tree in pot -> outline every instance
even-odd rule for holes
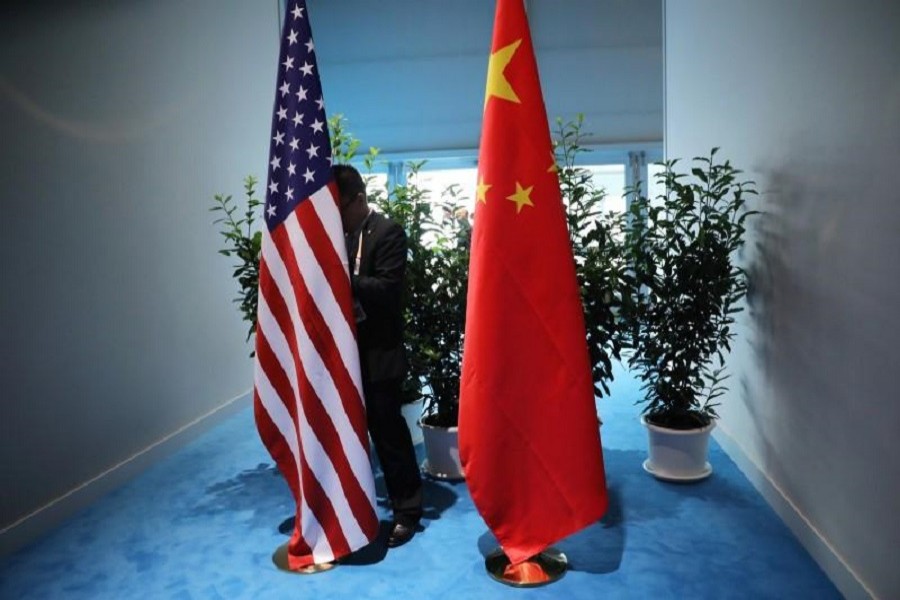
[[[583,117],[564,123],[558,119],[557,160],[561,191],[566,210],[585,318],[593,381],[597,397],[609,393],[608,383],[612,378],[612,358],[618,359],[627,339],[622,307],[633,298],[629,293],[633,284],[624,249],[624,215],[601,209],[606,192],[592,183],[590,171],[576,166],[577,155],[589,151],[580,144]],[[470,223],[459,212],[462,202],[457,189],[449,188],[441,198],[445,219],[435,225],[436,239],[431,251],[434,292],[428,299],[419,326],[425,344],[429,387],[422,423],[426,433],[427,469],[435,475],[453,478],[460,469],[456,433],[458,414],[459,382],[465,324],[469,253]],[[437,438],[432,447],[428,440],[431,435]]]
[[[426,162],[406,162],[406,180],[387,189],[369,185],[369,198],[379,211],[403,226],[407,234],[408,255],[404,292],[404,340],[409,368],[403,389],[405,403],[423,402],[421,420],[426,452],[425,471],[438,478],[451,479],[462,478],[456,429],[458,418],[459,383],[467,288],[469,223],[462,213],[464,200],[455,184],[444,191],[440,201],[434,201],[429,191],[418,185],[418,175]],[[378,152],[371,149],[365,161],[370,173]]]
[[[564,122],[561,118],[556,120],[556,158],[561,194],[566,210],[569,231],[576,267],[576,275],[580,288],[595,395],[601,397],[610,395],[608,384],[613,378],[613,359],[621,361],[621,354],[630,340],[624,317],[633,298],[630,292],[634,284],[625,249],[625,215],[619,212],[602,209],[607,190],[592,183],[592,174],[588,169],[577,166],[578,156],[590,150],[581,145],[583,115],[578,115],[575,120]]]
[[[403,403],[408,405],[423,401],[423,409],[426,414],[441,406],[440,413],[446,415],[448,403],[442,402],[446,396],[442,394],[436,398],[435,389],[444,391],[445,385],[431,383],[436,377],[435,363],[443,358],[445,350],[441,345],[441,339],[435,327],[438,291],[442,284],[439,266],[441,227],[434,219],[434,205],[427,190],[418,185],[417,176],[426,161],[414,161],[406,163],[406,176],[403,182],[381,187],[374,185],[372,174],[380,151],[371,146],[363,159],[368,174],[362,175],[366,181],[369,200],[377,210],[403,227],[406,233],[408,253],[402,301],[404,314],[404,343],[408,364],[408,371],[402,387]],[[345,120],[340,114],[329,120],[334,156],[342,162],[348,162],[355,157],[360,143],[345,127]],[[455,425],[456,416],[441,419]]]
[[[408,237],[409,255],[407,264],[404,306],[406,323],[405,342],[410,368],[403,386],[403,404],[411,404],[424,399],[428,393],[427,380],[427,368],[434,351],[422,323],[431,319],[429,302],[434,288],[433,252],[426,242],[426,238],[433,227],[432,206],[425,191],[415,185],[415,174],[423,163],[409,163],[408,168],[412,176],[407,183],[388,189],[373,185],[373,177],[366,175],[370,200],[378,210],[404,227]],[[256,197],[257,178],[249,175],[244,181],[245,200],[243,205],[228,195],[216,194],[211,210],[224,214],[214,222],[221,225],[220,233],[225,239],[225,247],[218,253],[237,259],[233,274],[240,292],[234,301],[239,304],[243,319],[250,324],[247,337],[249,342],[256,329],[261,233],[258,220],[263,202]],[[333,159],[335,163],[348,163],[356,157],[361,142],[346,128],[347,120],[338,113],[328,119]],[[363,160],[370,175],[378,157],[378,148],[370,147]]]
[[[259,270],[262,236],[260,226],[263,201],[256,197],[257,178],[249,174],[243,181],[245,200],[243,206],[230,195],[216,194],[210,211],[224,214],[213,222],[220,226],[219,232],[225,240],[225,246],[218,251],[221,255],[238,259],[232,274],[239,287],[239,294],[233,301],[238,304],[243,320],[249,323],[246,341],[250,341],[256,331],[258,302]],[[334,163],[347,162],[355,156],[359,143],[344,127],[344,117],[338,114],[328,119],[333,159]],[[377,149],[371,148],[370,155],[377,154]]]
[[[403,227],[407,235],[408,256],[405,274],[403,305],[405,326],[404,333],[404,342],[409,368],[403,387],[403,403],[410,404],[425,399],[427,395],[427,359],[429,340],[424,332],[423,324],[428,318],[428,304],[434,284],[431,267],[432,251],[427,242],[432,220],[432,206],[428,199],[428,194],[415,183],[415,176],[424,163],[412,162],[406,165],[409,176],[406,182],[394,185],[390,188],[382,188],[372,185],[371,177],[367,184],[367,191],[370,200],[380,212]],[[378,153],[373,148],[365,158],[366,165],[370,173]]]
[[[259,268],[262,234],[256,223],[257,212],[264,202],[256,197],[256,186],[258,181],[252,174],[244,179],[245,206],[241,208],[231,195],[218,194],[214,195],[214,204],[209,210],[213,212],[220,212],[224,215],[215,220],[213,224],[221,224],[220,233],[225,240],[225,247],[217,251],[222,255],[237,259],[232,275],[239,285],[239,294],[233,301],[238,304],[243,320],[249,323],[246,341],[250,340],[256,331],[257,319]],[[251,358],[256,353],[251,351]]]
[[[459,459],[457,430],[459,406],[459,394],[463,341],[465,326],[470,236],[471,228],[459,187],[454,184],[444,191],[438,207],[443,216],[429,219],[426,226],[428,239],[423,251],[427,253],[427,278],[431,286],[418,309],[417,332],[419,343],[418,354],[422,361],[427,385],[422,420],[427,461],[425,471],[438,478],[457,479],[464,477]]]
[[[447,188],[439,204],[445,217],[439,220],[433,217],[434,203],[416,183],[416,175],[425,163],[409,163],[407,182],[385,190],[369,184],[370,199],[381,212],[404,227],[407,233],[410,254],[408,259],[405,306],[406,328],[405,341],[410,367],[404,386],[404,403],[424,399],[423,424],[430,429],[455,433],[458,415],[459,380],[465,317],[471,224],[461,213],[464,202],[457,187]],[[590,172],[574,165],[577,155],[588,150],[580,145],[582,118],[566,124],[559,121],[558,161],[561,190],[566,206],[585,314],[594,385],[598,396],[608,393],[607,383],[612,377],[612,358],[619,358],[623,340],[620,312],[629,295],[621,293],[629,278],[620,244],[624,216],[599,210],[606,192],[591,183]],[[254,196],[256,181],[252,176],[245,179],[246,210],[242,213],[229,196],[217,195],[214,210],[226,212],[221,232],[228,244],[220,253],[240,259],[233,272],[241,290],[238,299],[245,320],[251,323],[248,340],[255,330],[260,235],[253,225],[260,202]],[[348,162],[356,156],[360,142],[347,130],[341,114],[329,119],[333,157],[340,162]],[[364,160],[370,173],[377,157],[377,149],[371,147]],[[435,472],[457,476],[450,467],[437,467]],[[452,460],[452,449],[442,452]]]
[[[666,192],[653,200],[632,192],[630,222],[626,230],[626,248],[634,274],[633,302],[627,311],[634,335],[629,365],[638,371],[645,392],[643,416],[651,436],[650,456],[644,468],[663,479],[688,480],[704,478],[712,471],[706,459],[709,432],[714,426],[716,399],[726,391],[725,352],[729,352],[734,335],[734,317],[747,290],[746,272],[733,260],[744,243],[746,219],[756,212],[747,209],[747,197],[756,193],[753,182],[741,180],[740,173],[729,161],[717,162],[715,147],[708,157],[695,158],[689,174],[676,172],[677,160],[666,162],[664,171],[658,177]],[[653,438],[660,437],[658,446]]]

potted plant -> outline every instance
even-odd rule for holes
[[[457,430],[459,387],[465,320],[471,225],[462,207],[464,203],[458,188],[452,186],[444,192],[440,205],[445,216],[440,222],[426,220],[425,229],[433,238],[427,249],[431,289],[424,298],[416,325],[420,342],[420,356],[425,362],[425,379],[428,383],[422,421],[427,456],[426,471],[439,478],[455,479],[463,476],[459,459]],[[609,393],[608,383],[612,378],[612,358],[619,359],[626,340],[621,308],[632,298],[628,292],[632,283],[624,251],[624,215],[601,209],[606,191],[592,184],[590,171],[575,165],[577,155],[588,150],[580,145],[582,118],[565,124],[558,120],[557,162],[562,196],[565,204],[584,310],[593,380],[597,397]]]
[[[426,454],[425,471],[434,476],[447,479],[463,478],[458,453],[457,429],[460,366],[465,314],[466,287],[468,268],[468,235],[471,227],[467,219],[459,217],[464,201],[456,185],[444,191],[439,202],[433,202],[429,192],[418,185],[417,176],[426,161],[407,162],[405,181],[382,188],[373,185],[370,176],[367,189],[370,200],[381,213],[403,226],[407,234],[408,255],[404,289],[404,341],[409,367],[403,386],[404,413],[415,441],[424,440]],[[341,141],[341,146],[351,158],[359,144],[337,121],[332,126],[332,137]],[[378,150],[371,147],[363,160],[370,174],[378,157]],[[440,212],[452,218],[438,218],[434,215]]]
[[[743,309],[738,305],[748,291],[746,273],[733,259],[744,243],[746,219],[756,212],[746,209],[747,196],[756,193],[753,182],[740,180],[740,172],[729,161],[717,162],[715,147],[708,157],[695,158],[689,174],[676,172],[677,160],[668,161],[658,179],[666,191],[653,201],[632,190],[631,217],[626,233],[626,246],[634,273],[634,304],[629,312],[635,334],[629,365],[638,370],[644,392],[643,421],[650,434],[650,452],[644,468],[661,479],[690,481],[704,478],[712,472],[707,459],[708,438],[716,420],[716,399],[726,391],[725,352],[730,351],[735,313]]]
[[[427,193],[410,183],[395,186],[390,190],[372,185],[372,176],[363,176],[368,178],[369,196],[380,212],[402,225],[407,232],[410,254],[407,266],[407,284],[405,290],[406,346],[410,369],[403,387],[404,414],[407,418],[414,441],[421,441],[420,429],[416,425],[421,414],[426,392],[426,354],[430,354],[427,336],[421,334],[421,326],[434,284],[432,278],[432,253],[424,241],[432,224],[432,207],[427,198]],[[256,330],[259,267],[261,244],[261,234],[257,222],[263,201],[256,197],[257,179],[251,175],[244,179],[245,201],[243,207],[229,195],[215,194],[212,211],[225,213],[213,222],[222,225],[220,231],[226,242],[225,247],[218,252],[237,259],[233,273],[240,290],[235,302],[239,304],[243,319],[250,323],[247,338],[248,342]],[[361,142],[346,128],[346,120],[340,113],[328,118],[333,163],[348,163],[356,157]],[[378,149],[371,146],[363,160],[370,175],[378,156]],[[414,175],[423,163],[411,163],[407,166]]]
[[[238,262],[234,266],[233,276],[239,287],[239,294],[233,301],[239,305],[243,320],[250,323],[246,339],[249,342],[256,330],[257,324],[259,273],[262,233],[256,221],[264,201],[256,197],[256,186],[259,180],[251,174],[244,178],[245,205],[241,207],[230,195],[216,194],[210,211],[224,213],[221,217],[215,220],[213,224],[222,224],[219,232],[225,240],[225,247],[217,251],[222,255],[236,258]],[[344,129],[345,118],[338,114],[328,119],[333,159],[335,163],[348,161],[354,157],[360,142]],[[370,156],[377,154],[377,149],[370,148]],[[251,351],[250,357],[254,356],[255,352]]]
[[[239,287],[239,294],[233,301],[238,304],[243,320],[249,323],[246,341],[250,340],[256,331],[259,269],[262,233],[256,225],[257,213],[263,202],[256,197],[256,185],[259,181],[251,175],[244,178],[245,205],[242,210],[230,195],[216,194],[210,211],[224,213],[213,223],[221,225],[220,234],[225,238],[225,247],[217,251],[222,255],[236,258],[238,263],[234,265],[233,275]],[[252,350],[251,357],[255,354]]]
[[[406,346],[410,367],[403,389],[405,405],[414,406],[422,402],[421,422],[426,444],[426,470],[434,476],[454,479],[462,477],[456,433],[458,414],[459,381],[465,319],[471,223],[464,211],[464,199],[455,185],[445,190],[438,205],[445,218],[436,218],[428,192],[416,185],[416,175],[425,162],[407,163],[407,181],[386,190],[370,185],[369,196],[378,210],[405,228],[409,247],[405,292]],[[612,358],[619,359],[623,343],[620,309],[631,296],[622,292],[629,278],[621,247],[624,216],[599,209],[606,192],[592,185],[589,171],[575,166],[576,155],[587,150],[579,145],[581,118],[575,123],[561,124],[558,151],[560,186],[566,205],[587,327],[587,338],[597,396],[608,394],[607,382],[612,379]],[[253,231],[255,214],[262,202],[254,197],[255,178],[246,178],[247,210],[241,214],[229,196],[217,195],[214,210],[225,211],[223,234],[230,245],[220,253],[240,258],[234,274],[241,288],[240,302],[244,318],[251,323],[248,339],[255,329],[260,233]],[[346,129],[341,114],[328,119],[335,161],[346,162],[354,158],[360,143]],[[364,160],[370,173],[379,153],[372,147]]]
[[[612,378],[612,358],[618,360],[627,340],[622,308],[633,298],[628,292],[634,284],[624,248],[624,215],[601,208],[606,191],[593,185],[589,170],[575,166],[577,155],[589,151],[580,144],[583,116],[574,121],[565,123],[558,119],[557,166],[562,196],[565,205],[585,318],[587,340],[596,395],[601,397],[609,393],[608,383]],[[458,451],[457,431],[459,383],[465,321],[469,248],[471,225],[461,211],[462,203],[458,189],[452,187],[444,192],[441,204],[445,217],[433,230],[437,235],[430,251],[433,292],[424,299],[426,305],[417,324],[425,349],[427,390],[422,423],[425,434],[427,462],[424,468],[435,476],[449,478],[462,477]]]
[[[434,286],[433,251],[427,241],[432,225],[432,206],[428,198],[428,193],[415,184],[415,175],[424,163],[412,162],[406,165],[410,177],[403,184],[395,184],[389,188],[375,187],[368,175],[367,190],[370,200],[381,213],[403,226],[407,234],[408,256],[406,268],[403,304],[405,326],[404,331],[404,342],[409,368],[403,384],[403,411],[415,442],[422,442],[422,432],[418,425],[429,390],[427,383],[429,356],[433,354],[429,331],[426,325],[429,320],[431,296]],[[366,168],[371,172],[378,153],[376,149],[371,149],[365,159]]]
[[[458,186],[452,185],[444,191],[439,206],[443,217],[439,220],[431,219],[428,229],[432,239],[428,245],[428,277],[431,287],[423,301],[417,332],[423,343],[420,352],[424,365],[427,392],[421,422],[425,443],[426,456],[425,471],[435,477],[452,480],[464,478],[459,456],[458,433],[459,392],[463,344],[465,325],[471,227]]]
[[[627,312],[627,305],[632,299],[633,276],[630,270],[625,249],[625,214],[601,208],[607,192],[593,183],[590,171],[576,165],[578,156],[590,150],[581,146],[583,115],[578,115],[575,120],[566,122],[557,118],[556,160],[562,198],[565,205],[569,231],[576,267],[576,275],[580,288],[595,395],[601,397],[609,395],[608,383],[613,379],[613,359],[621,360],[621,355],[630,340],[623,315]]]

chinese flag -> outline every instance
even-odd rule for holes
[[[466,330],[461,385],[459,435],[461,459],[474,503],[513,564],[519,564],[555,542],[599,520],[606,510],[607,500],[598,419],[594,401],[583,314],[535,58],[522,0],[498,0],[487,78],[470,267]]]

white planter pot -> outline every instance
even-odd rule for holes
[[[419,422],[422,413],[423,405],[423,399],[402,405],[401,411],[411,435],[412,441],[414,445],[422,443],[423,439],[423,434]]]
[[[696,481],[708,477],[712,472],[712,468],[707,459],[710,433],[715,426],[714,421],[705,427],[691,430],[678,430],[661,427],[651,424],[642,416],[642,423],[647,428],[649,436],[649,458],[642,464],[645,470],[659,479],[669,481]]]
[[[424,423],[420,423],[423,433],[426,457],[422,467],[424,472],[433,477],[446,480],[457,480],[464,479],[462,467],[459,454],[458,427],[447,428],[434,426]]]

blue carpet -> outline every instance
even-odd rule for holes
[[[0,563],[0,599],[271,598],[481,600],[516,597],[581,599],[642,598],[771,598],[816,599],[841,598],[837,590],[722,450],[713,442],[709,456],[715,473],[701,484],[683,485],[659,482],[642,471],[646,442],[634,402],[638,392],[632,380],[617,381],[612,398],[599,403],[605,423],[602,432],[610,498],[610,512],[599,523],[557,544],[570,560],[570,571],[556,584],[524,591],[496,583],[484,573],[483,557],[497,546],[474,507],[464,483],[427,482],[424,528],[409,544],[388,552],[379,540],[332,571],[308,577],[279,572],[270,561],[273,550],[288,539],[277,531],[279,524],[293,512],[289,492],[257,437],[250,410],[245,410],[103,499],[55,531]]]

